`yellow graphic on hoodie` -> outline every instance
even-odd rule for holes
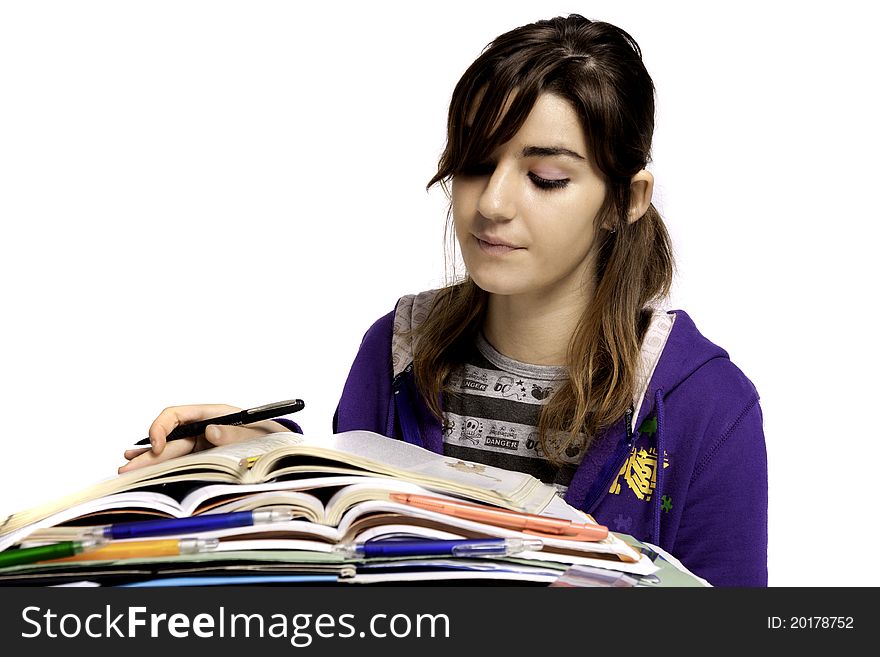
[[[635,446],[612,483],[609,493],[619,494],[621,489],[620,477],[623,477],[629,487],[637,497],[645,502],[649,501],[656,486],[657,449],[653,447],[646,451],[643,447],[637,453]],[[664,451],[664,469],[669,467],[668,456]]]

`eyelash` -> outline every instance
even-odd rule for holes
[[[534,185],[539,189],[546,191],[563,188],[571,181],[567,178],[561,179],[545,179],[529,171],[528,176]],[[461,175],[469,177],[476,177],[486,175],[490,175],[494,169],[494,166],[490,164],[483,164],[466,167],[462,170]]]
[[[566,186],[570,180],[566,178],[562,179],[555,179],[551,180],[542,178],[530,172],[528,175],[532,181],[539,189],[546,190],[558,189]]]

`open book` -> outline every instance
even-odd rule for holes
[[[292,511],[294,519],[290,521],[200,532],[199,538],[220,538],[222,550],[302,550],[330,552],[335,545],[377,539],[407,537],[441,539],[451,538],[530,537],[520,532],[399,503],[389,498],[392,493],[428,494],[437,497],[450,497],[415,484],[390,477],[351,475],[332,475],[261,484],[241,485],[215,484],[195,488],[178,501],[172,496],[151,490],[133,491],[111,495],[67,508],[4,536],[4,541],[28,546],[63,540],[77,540],[84,528],[145,515],[172,517],[271,508],[284,508]],[[577,541],[564,538],[542,537],[544,548],[535,558],[574,563],[590,563],[596,559],[629,564],[639,563],[640,554],[616,535],[611,534],[603,541]],[[545,509],[545,514],[580,522],[596,522],[556,497]]]
[[[294,512],[294,520],[199,532],[199,538],[219,538],[218,552],[205,558],[228,558],[228,553],[279,550],[286,551],[285,561],[296,561],[298,557],[290,551],[333,553],[335,546],[374,540],[407,538],[452,539],[483,538],[526,538],[535,536],[508,529],[394,502],[389,496],[393,493],[437,494],[417,485],[391,478],[346,476],[312,480],[245,486],[215,485],[198,489],[186,497],[180,507],[195,508],[196,512],[207,513],[266,508],[287,508]],[[85,528],[114,521],[114,513],[129,513],[147,508],[153,513],[162,507],[158,502],[162,495],[148,491],[143,495],[132,492],[108,496],[98,504],[88,503],[63,511],[16,532],[16,541],[24,547],[65,540],[76,540]],[[640,563],[640,554],[613,533],[601,541],[583,541],[543,536],[544,548],[522,558],[570,564],[577,563],[599,565],[629,572],[642,572],[645,563]],[[555,516],[580,521],[593,522],[591,518],[575,511],[558,498],[550,506]],[[183,515],[172,501],[163,508],[171,516]]]
[[[568,505],[548,486],[530,476],[450,458],[366,432],[349,432],[314,441],[295,434],[281,433],[186,456],[106,480],[54,503],[10,517],[0,538],[0,549],[76,539],[85,527],[145,517],[173,517],[281,507],[291,510],[294,520],[198,533],[199,537],[220,539],[218,553],[185,557],[189,561],[270,559],[272,554],[288,565],[315,559],[315,553],[330,559],[337,544],[406,537],[444,539],[530,536],[519,532],[398,503],[390,497],[394,492],[449,496],[581,522],[596,521]],[[611,532],[605,540],[590,542],[543,536],[544,548],[521,558],[553,564],[593,564],[646,575],[654,567],[636,550]]]
[[[10,546],[7,535],[65,509],[110,495],[156,485],[183,482],[254,484],[311,474],[380,474],[417,484],[429,489],[530,513],[540,513],[555,496],[555,489],[530,475],[447,457],[422,448],[366,431],[350,431],[317,438],[284,432],[271,434],[247,441],[205,450],[112,477],[56,501],[11,515],[0,522],[0,550]]]

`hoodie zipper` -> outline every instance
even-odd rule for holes
[[[411,373],[414,367],[411,362],[407,367],[392,380],[392,390],[398,418],[404,441],[419,446],[424,446],[414,409],[412,407],[408,391],[405,387],[407,375]]]
[[[620,471],[630,454],[635,441],[639,434],[635,434],[632,429],[633,412],[633,408],[629,407],[625,413],[624,418],[626,435],[625,440],[620,442],[614,455],[608,462],[617,464],[605,474],[602,486],[593,488],[593,493],[583,506],[587,513],[591,513],[595,505],[606,491],[609,489],[612,481]]]

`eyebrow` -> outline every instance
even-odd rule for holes
[[[587,158],[574,151],[567,148],[558,146],[554,147],[542,146],[528,146],[523,148],[519,158],[536,157],[546,157],[561,156],[566,157],[580,161],[587,161]],[[467,124],[463,126],[463,136],[467,141],[472,137],[473,131],[472,125]]]
[[[522,149],[521,157],[538,157],[561,156],[567,157],[581,161],[586,161],[585,157],[572,150],[562,147],[552,147],[528,146]]]

